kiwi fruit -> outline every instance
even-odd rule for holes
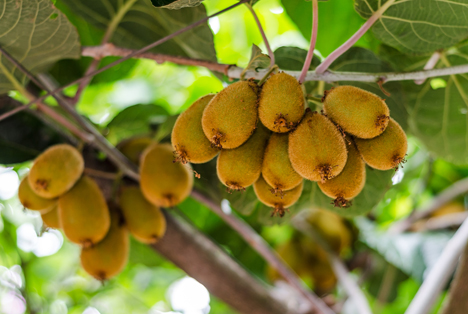
[[[122,153],[125,156],[134,164],[139,165],[140,158],[142,153],[149,145],[153,143],[153,140],[149,137],[134,137],[136,138],[131,138],[123,141],[116,146]]]
[[[141,157],[140,168],[140,185],[142,193],[149,202],[160,207],[172,207],[183,201],[191,192],[193,185],[193,180],[192,169],[189,164],[173,163],[173,150],[171,144],[151,144],[143,153]]]
[[[254,183],[254,190],[257,197],[261,202],[268,206],[273,207],[273,211],[271,216],[277,215],[283,217],[288,210],[287,208],[293,205],[298,200],[301,195],[303,187],[303,180],[299,185],[292,189],[283,193],[282,197],[274,195],[271,191],[272,187],[266,182],[262,176]]]
[[[109,210],[105,199],[99,187],[94,180],[87,176],[83,176],[75,185],[71,190],[59,197],[58,206],[60,224],[67,238],[72,242],[80,244],[84,247],[89,247],[96,244],[104,238],[109,229],[110,221]]]
[[[359,138],[368,139],[373,138],[381,134],[386,128],[388,124],[390,116],[389,109],[384,100],[374,94],[359,88],[352,86],[340,86],[325,92],[323,102],[324,110],[328,117],[342,128],[346,132]]]
[[[121,216],[112,210],[110,228],[105,238],[94,246],[82,249],[80,257],[82,268],[89,274],[98,280],[102,281],[107,280],[117,275],[123,270],[127,263],[129,255],[130,245],[128,232],[125,226],[122,222]]]
[[[49,228],[57,229],[61,228],[60,222],[59,219],[57,206],[54,206],[50,211],[44,214],[41,214],[41,217],[44,225]]]
[[[289,156],[293,169],[304,178],[313,181],[319,181],[324,182],[338,175],[342,171],[346,164],[347,156],[346,144],[342,134],[332,122],[325,116],[318,113],[307,110],[306,114],[301,122],[295,130],[289,134]]]
[[[214,147],[226,149],[232,149],[238,147],[246,142],[256,128],[258,116],[258,104],[257,106],[259,87],[252,79],[247,81],[239,81],[230,85],[217,94],[209,103],[205,108],[202,118],[202,124],[203,132]]]
[[[359,152],[366,163],[371,167],[380,170],[386,170],[393,169],[397,170],[402,163],[406,162],[405,158],[407,151],[407,138],[405,133],[399,124],[391,117],[388,125],[384,132],[380,135],[371,139],[365,139],[355,138],[355,142]]]
[[[225,185],[226,185],[229,191],[233,190],[237,191],[242,190],[251,185],[258,179],[261,173],[264,153],[270,132],[263,126],[259,125],[252,136],[248,139],[249,140],[238,148],[227,150],[222,150],[217,159],[217,172],[219,180]]]
[[[439,217],[452,214],[461,213],[465,212],[466,211],[464,205],[459,202],[453,201],[452,201],[440,207],[430,214],[430,217]]]
[[[282,195],[283,191],[291,190],[302,182],[302,178],[293,168],[289,159],[288,150],[288,135],[286,134],[273,133],[270,137],[265,152],[262,167],[262,174],[264,179],[272,188],[272,193]]]
[[[213,93],[202,97],[196,101],[185,111],[179,115],[172,131],[171,141],[174,149],[175,160],[184,164],[189,163],[204,163],[209,161],[215,157],[218,153],[219,149],[212,146],[210,141],[206,137],[203,131],[201,120],[205,108],[214,96]]]
[[[72,146],[67,144],[59,144],[51,147],[46,150],[40,155],[36,159],[30,171],[28,178],[31,187],[34,192],[41,197],[50,199],[55,198],[63,194],[73,187],[76,182],[82,175],[84,168],[84,162],[83,158],[78,150]]]
[[[166,230],[166,221],[164,216],[160,209],[146,200],[143,195],[139,187],[135,186],[130,187],[126,187],[121,190],[119,197],[119,203],[129,232],[139,241],[143,243],[156,243],[164,234]]]
[[[304,115],[306,103],[301,86],[297,80],[290,75],[283,72],[281,73],[272,75],[265,83],[262,88],[259,98],[259,106],[258,110],[260,119],[264,126],[275,132],[282,133],[288,132],[293,129],[300,121]]]
[[[347,207],[351,206],[351,200],[361,192],[364,187],[366,179],[366,175],[365,164],[356,148],[354,143],[349,139],[347,162],[343,170],[340,174],[333,178],[324,182],[318,182],[318,186],[324,194],[334,199],[333,203],[335,207]]]
[[[27,175],[21,182],[18,189],[18,197],[22,205],[26,208],[44,213],[46,213],[53,209],[57,203],[57,199],[47,199],[42,197],[38,195],[32,190]]]

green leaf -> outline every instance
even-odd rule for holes
[[[455,0],[451,1],[445,0],[401,0],[394,2],[374,24],[372,30],[375,36],[386,44],[394,47],[404,52],[413,53],[421,53],[432,52],[439,49],[449,47],[459,42],[468,37],[468,2],[465,0]],[[367,19],[387,1],[378,0],[355,0],[355,9],[361,16]]]
[[[159,7],[169,9],[175,9],[175,10],[187,7],[193,7],[197,6],[201,4],[203,0],[151,0],[152,4],[156,7]]]
[[[230,193],[224,192],[224,198],[228,200],[230,204],[231,208],[243,215],[248,215],[252,214],[252,213],[259,202],[255,194],[254,190],[252,186],[250,186],[244,191],[233,191]],[[226,189],[223,190],[226,191]]]
[[[307,50],[295,47],[281,47],[274,51],[275,59],[276,63],[280,69],[285,70],[298,71],[302,70],[302,68],[306,59],[307,54]],[[314,55],[310,66],[308,70],[313,70],[320,64],[320,60],[318,56]]]
[[[84,0],[80,1],[70,0],[59,0],[68,7],[65,13],[76,16],[71,20],[83,19],[94,27],[106,31],[112,23],[119,22],[109,41],[119,46],[134,49],[139,49],[179,30],[207,16],[204,6],[174,10],[166,10],[152,6],[151,2],[147,0],[129,0],[125,1],[119,0]],[[216,53],[214,48],[213,35],[207,23],[206,23],[177,36],[149,51],[153,52],[216,61]],[[125,6],[130,1],[136,2],[125,12]],[[124,12],[121,21],[117,17],[116,12]],[[87,23],[80,23],[76,27],[87,28]],[[79,29],[80,33],[87,33],[88,29]]]
[[[78,34],[75,28],[60,11],[56,9],[50,1],[28,0],[20,0],[14,1],[0,0],[0,7],[3,11],[0,15],[0,44],[5,50],[22,63],[22,65],[34,74],[46,71],[56,62],[61,59],[72,58],[80,58],[80,46]],[[16,89],[21,89],[28,81],[26,76],[0,54],[0,94]]]
[[[270,57],[267,55],[262,53],[261,49],[257,46],[254,44],[252,45],[251,56],[250,61],[241,74],[241,77],[243,77],[246,71],[253,70],[258,71],[258,69],[264,69],[269,67],[270,63]]]

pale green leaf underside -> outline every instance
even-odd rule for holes
[[[77,32],[75,28],[60,11],[56,9],[50,1],[38,0],[0,0],[0,45],[34,74],[45,71],[59,59],[80,58],[80,44]],[[25,85],[28,78],[0,54],[0,95],[16,88],[14,84]]]
[[[432,52],[438,49],[449,47],[458,43],[468,37],[468,0],[397,0],[372,27],[372,31],[379,40],[402,51],[410,53],[421,53]],[[358,13],[365,18],[367,18],[387,1],[382,0],[355,0],[355,8]]]
[[[247,66],[244,70],[241,75],[241,78],[248,70],[253,70],[257,71],[259,69],[263,69],[268,67],[270,63],[270,59],[268,55],[262,53],[261,49],[253,43],[252,47],[250,60]]]
[[[199,5],[204,1],[202,0],[178,0],[174,1],[162,0],[151,0],[151,1],[155,7],[159,7],[168,9],[172,9],[176,10],[187,7],[194,7]]]

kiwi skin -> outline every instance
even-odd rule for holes
[[[178,117],[173,129],[171,139],[172,145],[174,149],[175,160],[184,164],[189,163],[204,163],[209,161],[215,157],[219,152],[219,149],[212,147],[211,143],[204,134],[201,121],[203,114],[205,108],[214,96],[213,93],[200,98],[196,101],[185,111]]]
[[[160,207],[172,207],[183,201],[190,193],[192,189],[194,180],[191,166],[173,162],[173,150],[171,144],[152,144],[142,153],[140,164],[140,186],[144,196],[151,203]]]
[[[29,181],[27,175],[21,182],[18,189],[18,197],[23,206],[31,210],[38,211],[42,214],[44,214],[52,210],[57,204],[57,199],[48,199],[41,197],[34,192],[30,186]]]
[[[376,137],[382,133],[386,128],[389,122],[390,112],[388,107],[383,99],[376,95],[365,90],[352,86],[340,86],[325,92],[323,100],[325,113],[331,120],[337,124],[346,132],[359,138],[367,139]]]
[[[259,87],[253,80],[239,81],[230,85],[217,94],[209,103],[204,110],[202,118],[202,127],[205,135],[215,148],[232,149],[238,147],[247,141],[252,134],[256,127],[258,118],[258,97]]]
[[[264,126],[274,132],[283,133],[291,131],[300,121],[304,115],[306,102],[304,96],[301,86],[295,78],[283,72],[281,73],[272,75],[265,83],[262,87],[259,99],[259,117]]]
[[[346,165],[347,155],[346,145],[342,134],[332,122],[325,116],[318,113],[307,110],[306,114],[301,122],[295,130],[289,134],[289,144],[288,148],[290,161],[295,171],[308,180],[324,182],[338,175]]]
[[[351,200],[361,192],[365,185],[366,175],[365,164],[356,148],[354,143],[350,139],[346,139],[349,140],[348,151],[348,156],[346,165],[342,172],[337,176],[325,182],[318,182],[318,186],[324,194],[335,199],[332,203],[336,207],[348,207],[352,205]]]
[[[142,136],[144,137],[139,137],[127,139],[118,144],[117,147],[122,153],[125,156],[132,162],[137,165],[139,165],[139,161],[142,153],[148,146],[154,142],[150,137]]]
[[[56,229],[60,229],[61,227],[58,214],[58,209],[56,205],[52,210],[44,214],[41,214],[41,217],[43,221],[43,223],[46,227]]]
[[[288,150],[288,135],[286,134],[273,133],[270,137],[268,144],[265,150],[264,158],[262,168],[262,174],[264,179],[272,188],[272,193],[281,195],[285,191],[292,189],[302,182],[302,178],[293,168],[289,159]]]
[[[276,215],[283,217],[290,206],[294,205],[302,194],[303,184],[303,180],[299,185],[292,189],[283,193],[282,197],[273,195],[271,192],[271,185],[270,187],[261,175],[260,177],[254,184],[254,191],[258,199],[267,206],[274,207],[271,215],[272,217]]]
[[[270,133],[271,132],[262,125],[260,123],[253,135],[249,138],[247,142],[237,148],[228,150],[222,150],[217,159],[217,172],[219,180],[228,188],[228,191],[241,191],[255,182],[259,177],[261,173],[264,154]]]
[[[364,139],[356,138],[354,139],[358,150],[364,160],[369,166],[378,170],[388,170],[393,169],[397,170],[401,164],[406,162],[405,158],[407,151],[407,138],[405,132],[397,122],[392,118],[390,118],[389,124],[383,133],[377,137],[370,139]]]

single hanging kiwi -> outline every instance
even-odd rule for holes
[[[180,114],[173,128],[171,140],[175,152],[176,161],[181,161],[184,165],[188,162],[193,163],[204,163],[209,161],[215,157],[218,153],[219,149],[212,146],[211,142],[206,137],[202,127],[202,117],[205,108],[215,95],[211,94],[202,97],[193,103],[187,110]]]
[[[281,195],[285,191],[292,189],[302,182],[302,178],[293,168],[289,159],[288,148],[288,135],[286,134],[273,133],[270,137],[265,152],[262,167],[262,174],[264,179],[272,188],[272,193]]]
[[[125,267],[128,260],[130,248],[130,244],[128,232],[119,214],[113,210],[111,213],[111,223],[109,231],[103,240],[92,247],[84,248],[82,249],[80,257],[82,267],[86,272],[98,280],[102,281],[110,279],[120,273]]]
[[[397,170],[401,163],[406,162],[405,158],[407,151],[407,138],[405,132],[401,127],[394,119],[390,118],[389,124],[383,133],[377,137],[370,139],[365,139],[355,138],[355,142],[359,152],[366,163],[371,167],[380,170],[388,170],[393,168]]]
[[[40,196],[35,193],[30,186],[29,181],[27,175],[21,182],[18,189],[18,197],[23,206],[28,209],[38,211],[41,213],[46,213],[53,209],[57,204],[57,199],[47,199]]]
[[[99,187],[94,180],[87,176],[83,176],[75,185],[71,190],[59,197],[58,206],[60,224],[65,234],[70,241],[75,243],[80,244],[84,247],[89,247],[94,245],[103,239],[109,230],[110,222],[109,210],[105,199]]]
[[[55,198],[63,194],[73,187],[82,174],[84,169],[84,161],[79,151],[71,145],[65,144],[59,144],[49,148],[36,158],[28,176],[29,182],[32,189],[39,196],[50,199]]]
[[[338,175],[342,171],[345,166],[347,158],[347,153],[345,141],[341,133],[337,128],[327,117],[316,112],[308,111],[301,122],[295,130],[289,134],[289,156],[292,166],[296,172],[308,180],[324,182]]]
[[[191,166],[189,164],[173,163],[173,150],[171,144],[153,144],[146,149],[141,156],[140,169],[140,186],[143,194],[148,201],[156,206],[165,207],[172,207],[183,201],[190,193],[192,189],[194,180]]]
[[[227,186],[229,190],[245,190],[245,188],[253,184],[259,177],[261,173],[264,154],[270,132],[263,125],[259,124],[253,135],[248,140],[248,141],[236,149],[222,150],[217,159],[217,171],[218,177],[223,184]]]
[[[161,210],[156,206],[147,201],[144,197],[139,187],[135,186],[122,188],[119,197],[119,204],[125,219],[126,225],[131,234],[139,241],[145,243],[156,243],[164,234],[166,230],[166,220]]]
[[[292,189],[283,193],[282,198],[271,193],[272,186],[271,188],[261,175],[260,177],[254,184],[254,190],[257,197],[264,204],[273,208],[272,216],[279,215],[277,216],[283,217],[288,208],[297,202],[297,201],[301,195],[303,187],[303,180],[299,185]]]
[[[352,86],[340,86],[325,92],[323,101],[324,105],[324,110],[328,117],[342,128],[346,132],[359,138],[367,139],[376,137],[382,133],[388,125],[390,114],[389,109],[384,100],[378,96],[365,90]]]
[[[258,117],[258,104],[257,106],[259,87],[252,79],[247,81],[239,81],[230,85],[217,94],[209,103],[204,110],[202,118],[202,127],[205,135],[215,148],[232,149],[238,147],[247,141],[255,129]]]
[[[323,182],[318,182],[318,186],[324,194],[334,199],[333,203],[335,207],[348,207],[352,204],[350,200],[357,196],[361,192],[365,185],[366,175],[365,164],[351,139],[347,139],[350,141],[348,147],[348,156],[346,165],[341,173],[335,177],[322,183]]]
[[[124,140],[117,145],[117,147],[122,153],[125,156],[132,162],[137,165],[139,165],[140,158],[142,153],[148,146],[154,142],[152,138],[144,136],[140,137],[131,138]]]
[[[44,214],[41,214],[41,217],[44,225],[47,227],[55,229],[60,229],[61,227],[58,214],[58,210],[57,206],[58,205],[54,206],[52,210]]]
[[[282,133],[288,132],[296,127],[304,115],[306,103],[301,86],[295,78],[283,72],[281,73],[272,75],[265,83],[262,87],[259,99],[259,117],[262,123],[269,129],[275,132]]]

